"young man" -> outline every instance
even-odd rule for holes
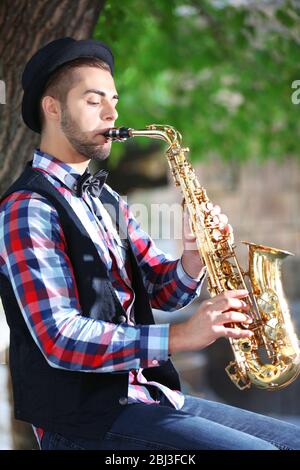
[[[251,334],[248,330],[229,328],[228,323],[247,321],[247,307],[244,301],[245,291],[230,291],[202,303],[191,318],[179,324],[154,325],[151,307],[171,311],[187,305],[199,294],[205,270],[197,254],[186,247],[194,238],[185,234],[183,256],[175,261],[158,250],[151,239],[136,222],[124,200],[105,183],[105,175],[102,171],[93,178],[87,171],[90,160],[105,160],[110,154],[111,142],[102,135],[108,129],[114,126],[117,116],[116,108],[118,97],[113,78],[113,57],[109,48],[99,41],[62,38],[47,45],[37,52],[26,65],[22,79],[24,91],[22,113],[26,126],[41,134],[40,145],[21,175],[1,198],[0,231],[0,274],[1,296],[11,333],[10,360],[14,394],[15,417],[32,424],[42,449],[300,449],[300,428],[242,410],[181,394],[178,377],[169,357],[173,352],[202,349],[221,336],[237,338],[247,337]],[[225,215],[219,215],[220,229],[230,232]],[[105,207],[114,208],[110,216]]]

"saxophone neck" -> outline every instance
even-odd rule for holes
[[[145,137],[162,140],[169,144],[171,147],[176,145],[180,146],[182,138],[181,134],[172,126],[152,124],[148,126],[144,129],[137,129],[122,127],[109,129],[108,131],[104,133],[104,136],[111,138],[114,141],[124,141],[129,138],[136,137]]]

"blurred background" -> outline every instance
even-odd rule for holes
[[[219,204],[233,226],[239,262],[247,268],[247,250],[240,242],[244,240],[277,247],[292,252],[295,256],[286,259],[283,270],[283,283],[295,327],[300,335],[300,168],[299,117],[300,95],[300,0],[207,0],[122,0],[54,0],[48,1],[2,0],[0,7],[0,76],[2,95],[0,101],[0,193],[4,191],[18,175],[38,144],[37,136],[26,128],[20,117],[21,88],[20,77],[25,63],[39,47],[60,36],[71,36],[77,39],[95,37],[110,44],[116,58],[115,82],[120,96],[118,124],[141,129],[152,123],[171,124],[182,133],[184,145],[190,147],[190,158],[198,176],[213,203]],[[125,143],[116,143],[106,164],[109,174],[108,183],[129,201],[137,217],[155,239],[157,246],[176,257],[181,255],[181,240],[160,237],[169,218],[157,217],[148,220],[152,205],[181,203],[180,191],[174,186],[164,155],[164,146],[155,141],[141,139]],[[185,391],[197,395],[300,424],[300,378],[280,392],[270,392],[255,390],[239,391],[227,377],[224,368],[233,357],[228,341],[219,340],[204,351],[177,355],[174,361],[181,374]],[[30,427],[14,420],[12,413],[12,398],[7,361],[8,333],[4,316],[1,311],[0,325],[0,449],[34,449],[36,445]],[[208,296],[205,286],[199,299],[190,306],[171,314],[155,311],[157,322],[181,321],[192,314],[199,303]],[[137,210],[141,203],[148,207],[148,213]]]

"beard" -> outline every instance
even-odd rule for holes
[[[70,114],[67,106],[63,104],[61,112],[61,121],[60,126],[62,131],[74,149],[80,154],[84,156],[89,160],[102,161],[108,157],[110,153],[110,146],[106,145],[106,149],[104,146],[91,141],[87,136],[87,133],[80,130],[80,128]]]

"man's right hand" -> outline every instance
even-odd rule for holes
[[[246,290],[233,290],[226,291],[212,298],[201,303],[200,307],[196,311],[188,320],[178,324],[173,324],[170,326],[169,343],[169,353],[171,354],[176,352],[198,350],[202,349],[210,345],[219,337],[236,338],[247,338],[253,335],[250,330],[238,328],[232,328],[232,324],[237,323],[251,323],[251,319],[247,314],[249,307],[243,299],[249,294]]]

